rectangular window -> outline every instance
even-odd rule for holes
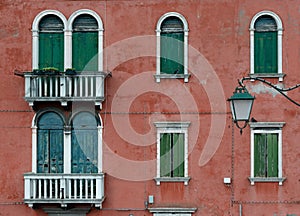
[[[277,46],[277,32],[255,32],[254,37],[254,63],[255,73],[277,73],[278,71],[278,64],[277,60],[278,56],[277,51],[278,53]]]
[[[161,177],[184,177],[184,134],[176,133],[163,133],[165,134],[161,134],[160,147],[160,173]]]
[[[278,134],[274,133],[266,134],[267,133],[262,133],[260,134],[255,134],[254,137],[254,156],[255,160],[254,165],[254,176],[257,177],[278,177]]]
[[[185,185],[187,185],[189,180],[188,171],[188,128],[190,124],[189,122],[156,122],[155,125],[157,129],[157,174],[155,179],[158,186],[162,182],[184,182]]]
[[[285,123],[283,122],[250,122],[251,134],[251,170],[249,179],[252,185],[256,182],[279,182],[279,185],[282,185],[282,183],[285,179],[282,175],[282,128]]]

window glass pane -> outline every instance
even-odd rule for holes
[[[267,31],[277,31],[277,25],[275,20],[271,16],[265,15],[260,17],[259,17],[255,23],[254,25],[255,31],[260,31],[258,32]]]

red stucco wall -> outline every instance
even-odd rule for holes
[[[50,9],[58,10],[68,18],[74,11],[85,8],[93,10],[100,15],[104,26],[104,69],[112,72],[112,77],[106,79],[106,99],[100,112],[103,123],[103,170],[106,174],[105,179],[105,199],[102,210],[92,209],[89,215],[151,215],[144,204],[150,194],[154,196],[154,203],[148,207],[197,207],[196,215],[240,215],[240,209],[243,215],[282,215],[293,214],[300,215],[299,154],[299,109],[279,95],[273,96],[268,93],[257,93],[252,115],[258,121],[287,122],[283,129],[283,175],[288,178],[281,187],[276,183],[257,183],[252,187],[248,179],[250,172],[250,130],[248,126],[240,136],[238,129],[233,126],[230,111],[226,99],[230,97],[237,84],[237,79],[248,75],[250,62],[249,27],[252,17],[261,10],[270,10],[279,15],[283,23],[283,71],[286,75],[283,82],[283,86],[290,86],[299,82],[300,36],[300,24],[299,1],[235,0],[139,0],[75,1],[1,0],[0,5],[0,161],[0,215],[45,215],[41,209],[32,209],[23,204],[24,190],[23,174],[31,171],[31,125],[35,112],[24,100],[24,78],[14,75],[14,70],[30,71],[32,59],[31,26],[36,15],[43,10]],[[155,30],[157,22],[162,15],[175,10],[185,17],[189,26],[189,41],[190,51],[189,62],[191,76],[188,83],[178,80],[161,80],[161,83],[156,83],[153,76],[156,67],[155,54]],[[189,134],[189,175],[191,179],[187,187],[181,183],[162,183],[158,187],[153,179],[156,173],[156,131],[153,122],[168,121],[190,121]],[[250,89],[260,89],[259,83],[250,82],[246,84]],[[299,99],[299,89],[287,94],[296,99]],[[223,177],[232,177],[230,186],[224,185]],[[278,79],[269,79],[274,83],[278,83]]]

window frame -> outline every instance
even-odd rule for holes
[[[257,182],[278,182],[280,186],[284,183],[282,182],[287,178],[283,177],[282,170],[282,128],[285,124],[285,122],[251,122],[249,123],[251,131],[250,138],[251,142],[250,149],[251,158],[250,173],[249,182],[250,180],[251,185],[254,185],[256,181]],[[278,176],[276,177],[255,177],[254,174],[254,165],[255,161],[254,154],[254,144],[255,146],[254,140],[255,134],[277,134],[278,136]]]
[[[155,180],[157,185],[160,185],[161,182],[184,182],[184,185],[188,185],[190,178],[188,175],[188,128],[190,124],[190,122],[155,122],[154,124],[157,129],[157,170]],[[160,172],[160,147],[161,143],[160,142],[161,134],[165,134],[163,133],[179,133],[184,134],[184,156],[183,154],[184,160],[184,176],[182,177],[161,177]]]
[[[176,12],[169,12],[160,17],[158,21],[156,28],[156,73],[154,76],[157,83],[158,83],[163,79],[176,79],[180,78],[184,79],[184,82],[188,82],[190,75],[189,73],[188,75],[188,34],[189,30],[188,28],[188,24],[184,16]],[[169,17],[175,17],[179,19],[180,19],[183,24],[183,32],[184,38],[183,43],[183,61],[184,73],[182,74],[161,74],[161,70],[160,72],[161,66],[160,56],[161,50],[161,26],[164,20]]]
[[[72,147],[71,138],[71,123],[73,119],[78,113],[83,112],[88,112],[90,111],[81,110],[73,113],[71,117],[68,120],[64,115],[59,109],[53,108],[47,108],[38,112],[37,112],[33,118],[32,123],[32,173],[37,173],[37,149],[38,141],[37,137],[38,127],[38,121],[42,115],[48,112],[54,112],[59,115],[62,119],[64,123],[63,138],[63,162],[64,160],[63,169],[63,174],[71,174],[71,145]],[[97,112],[94,117],[97,118],[98,125],[97,123],[98,139],[97,137],[98,143],[98,173],[102,173],[103,165],[103,149],[102,151],[103,141],[102,135],[103,133],[103,123],[100,115]],[[92,112],[89,113],[93,114]]]
[[[249,76],[254,78],[257,77],[278,78],[280,82],[283,81],[285,74],[283,74],[282,67],[282,43],[283,27],[282,22],[279,16],[273,12],[271,11],[262,11],[258,13],[252,18],[250,25],[250,72]],[[254,50],[255,42],[254,38],[255,30],[255,26],[254,28],[256,21],[262,16],[268,16],[272,17],[275,21],[277,25],[277,65],[278,63],[277,73],[255,73],[254,62],[255,57],[254,54]]]

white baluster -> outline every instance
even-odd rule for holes
[[[52,189],[53,179],[49,179],[49,198],[52,199]]]
[[[41,181],[43,180],[39,179],[38,182],[38,198],[41,198],[41,193],[42,195],[41,189],[42,191],[41,186]]]
[[[89,194],[88,187],[88,179],[85,179],[85,198],[88,199],[89,198],[88,195]]]
[[[83,190],[82,179],[78,180],[80,181],[80,199],[82,199],[82,194]]]

